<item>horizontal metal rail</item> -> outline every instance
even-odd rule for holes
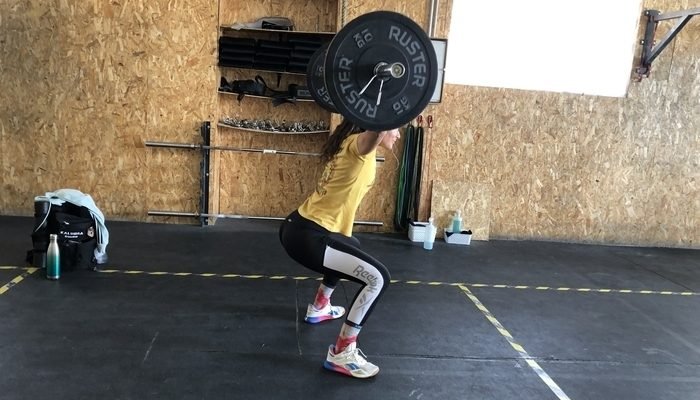
[[[289,151],[285,150],[249,148],[244,148],[225,146],[208,146],[204,145],[187,143],[165,142],[145,141],[144,144],[148,147],[173,148],[190,149],[197,150],[195,149],[216,150],[224,151],[247,152],[253,153],[274,154],[304,156],[320,156],[321,153]],[[385,157],[376,157],[377,162],[385,162]]]
[[[206,217],[211,218],[234,219],[270,220],[281,221],[285,219],[284,217],[249,216],[248,215],[228,214],[217,214],[207,213],[207,214],[191,212],[165,211],[148,211],[148,215],[155,216],[194,217],[195,218]],[[355,221],[354,225],[379,226],[383,226],[383,222],[373,221]]]

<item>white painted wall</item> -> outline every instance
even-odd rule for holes
[[[642,0],[453,0],[446,69],[446,82],[455,84],[574,93],[605,96],[622,97],[626,95],[634,67],[634,54],[638,44],[638,26],[642,13]]]

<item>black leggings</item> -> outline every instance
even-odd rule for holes
[[[390,282],[389,270],[380,262],[360,249],[360,242],[355,238],[332,232],[301,216],[297,210],[285,219],[280,228],[279,234],[281,243],[291,258],[308,268],[322,274],[324,285],[334,288],[340,279],[344,278],[361,284],[362,288],[358,291],[346,316],[346,322],[352,326],[361,327],[367,319],[377,301]]]

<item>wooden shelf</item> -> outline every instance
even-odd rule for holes
[[[302,76],[306,76],[306,73],[296,72],[289,72],[285,71],[273,70],[262,69],[251,67],[239,67],[233,66],[219,65],[221,64],[217,65],[221,68],[243,69],[277,74],[291,75]]]
[[[230,26],[220,26],[221,30],[225,33],[246,32],[255,32],[280,34],[301,35],[333,36],[335,35],[335,32],[329,32],[307,31],[295,31],[279,30],[271,29],[251,28],[247,28],[235,29]]]
[[[277,99],[275,98],[276,97],[245,94],[244,97],[248,98],[249,97],[253,98],[266,99]],[[220,91],[219,89],[218,93],[220,94],[227,95],[232,95],[238,97],[239,93]],[[312,99],[308,99],[304,98],[305,99],[297,99],[294,101],[299,102],[316,102]]]
[[[314,131],[296,132],[274,131],[260,130],[248,128],[238,127],[219,122],[217,125],[219,127],[231,129],[251,132],[272,134],[281,135],[294,135],[317,134],[322,134],[327,133],[331,132],[328,130]]]

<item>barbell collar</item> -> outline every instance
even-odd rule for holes
[[[402,63],[396,62],[391,64],[384,62],[379,62],[375,67],[375,73],[378,77],[383,78],[393,78],[397,79],[403,77],[405,73],[405,67]]]

